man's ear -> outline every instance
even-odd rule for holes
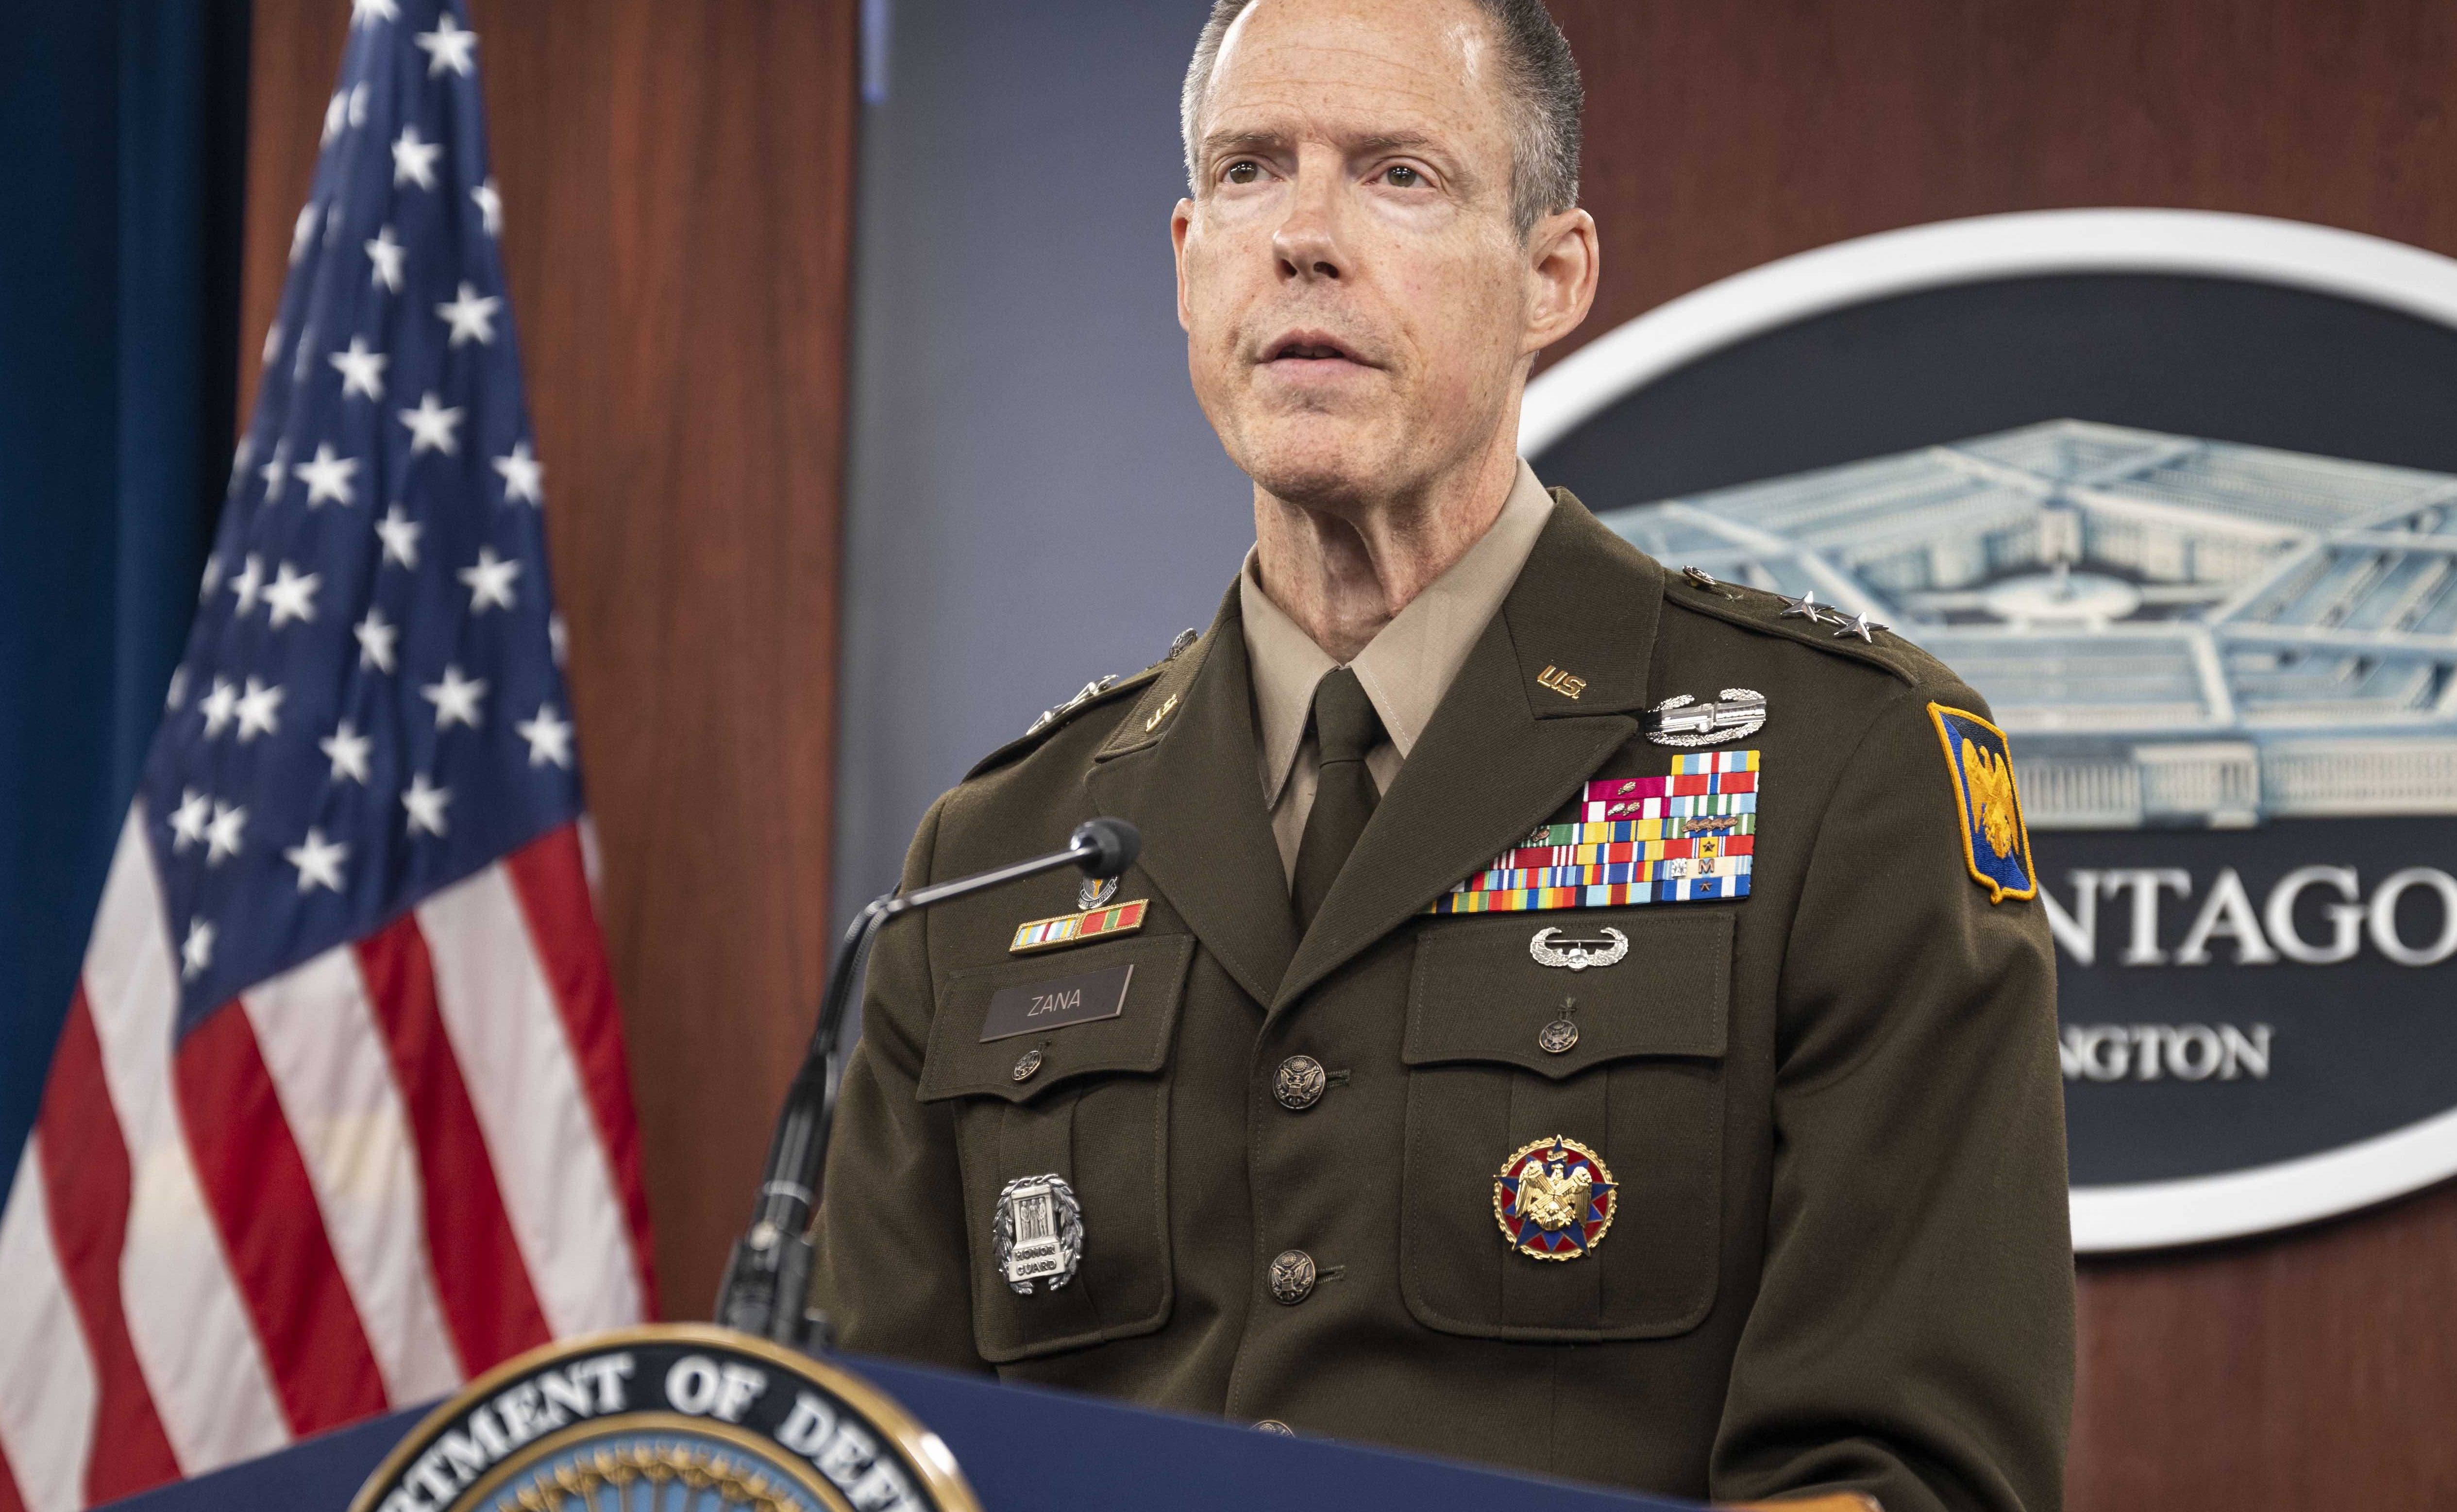
[[[1170,225],[1175,272],[1177,317],[1182,329],[1190,330],[1185,254],[1194,205],[1190,198],[1181,198],[1173,209]]]
[[[1531,354],[1546,348],[1580,325],[1592,307],[1600,275],[1600,238],[1594,219],[1584,209],[1575,208],[1543,217],[1528,238],[1529,315],[1522,352]]]

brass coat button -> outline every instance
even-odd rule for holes
[[[1043,1053],[1039,1047],[1028,1049],[1016,1061],[1011,1073],[1012,1081],[1022,1083],[1031,1078],[1041,1067],[1043,1063]]]
[[[1327,1075],[1321,1064],[1310,1055],[1295,1055],[1285,1060],[1276,1070],[1273,1088],[1274,1098],[1287,1109],[1300,1111],[1310,1108],[1319,1101],[1327,1086]]]
[[[1273,1296],[1281,1305],[1293,1306],[1305,1301],[1314,1288],[1317,1277],[1316,1264],[1309,1253],[1301,1250],[1288,1250],[1274,1258],[1270,1266],[1270,1282]]]

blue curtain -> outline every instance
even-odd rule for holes
[[[134,788],[185,632],[233,445],[248,57],[247,0],[12,0],[8,46],[0,51],[0,1181],[6,1180],[38,1108],[44,1071],[72,991],[112,845]]]

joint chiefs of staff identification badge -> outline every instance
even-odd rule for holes
[[[2006,736],[2000,729],[1974,714],[1931,702],[1928,710],[1937,732],[1953,791],[1964,857],[1972,880],[1989,890],[1992,902],[2032,899],[2036,893],[2035,875]]]
[[[1603,1240],[1617,1212],[1617,1186],[1600,1154],[1579,1142],[1556,1135],[1522,1146],[1504,1162],[1494,1182],[1493,1207],[1496,1217],[1509,1244],[1519,1253],[1537,1259],[1565,1261],[1580,1258]]]
[[[1062,1176],[1054,1173],[1010,1180],[1001,1191],[994,1215],[993,1242],[1001,1274],[1010,1289],[1021,1295],[1032,1295],[1035,1281],[1045,1281],[1050,1292],[1062,1289],[1073,1278],[1084,1249],[1084,1232],[1080,1205],[1070,1185]]]

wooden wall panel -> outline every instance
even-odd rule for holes
[[[569,629],[568,674],[605,864],[600,904],[624,1006],[667,1315],[705,1317],[730,1239],[745,1220],[772,1114],[809,1033],[827,953],[838,537],[857,59],[855,0],[729,0],[725,5],[472,0],[505,229],[501,239],[547,487],[557,596]],[[244,373],[277,300],[289,224],[309,184],[321,110],[335,77],[349,10],[336,0],[257,0]]]
[[[1721,7],[1664,0],[1549,0],[1583,67],[1589,102],[1583,194],[1604,235],[1599,306],[1579,339],[1589,339],[1679,294],[1772,259],[1897,226],[1993,212],[2100,205],[2148,205],[2256,213],[2327,223],[2457,254],[2457,8],[2437,0],[1767,0]]]
[[[2440,0],[1762,0],[1740,6],[1650,0],[1548,0],[1581,60],[1589,98],[1584,197],[1603,231],[1603,283],[1584,341],[1688,290],[1767,260],[1855,236],[1964,215],[2094,205],[2170,206],[2255,213],[2338,225],[2457,255],[2457,8]],[[2069,1487],[2076,1510],[2222,1506],[2239,1511],[2457,1504],[2457,1190],[2443,1189],[2323,1228],[2228,1247],[2082,1267],[2082,1365]]]

